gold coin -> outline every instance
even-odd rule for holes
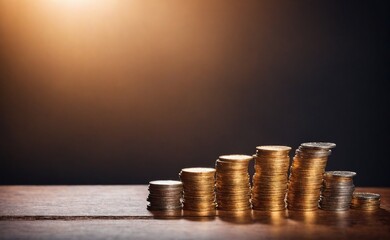
[[[231,211],[235,211],[250,208],[250,198],[251,194],[250,183],[250,177],[248,173],[248,165],[253,156],[243,155],[222,155],[216,162],[216,182],[215,186],[217,207],[219,209]]]
[[[253,184],[252,191],[252,201],[253,209],[258,210],[278,211],[286,208],[285,199],[287,188],[288,177],[287,173],[289,169],[290,159],[288,155],[292,147],[284,146],[273,146],[260,146],[256,147],[256,155],[254,156],[255,162],[255,172],[252,179]]]
[[[200,212],[207,212],[216,207],[215,196],[215,174],[216,170],[213,168],[203,168],[197,167],[195,168],[186,168],[182,169],[179,175],[183,183],[183,209],[188,210]]]
[[[311,211],[317,209],[320,198],[320,193],[323,186],[323,181],[325,169],[327,163],[328,157],[331,153],[331,150],[336,144],[313,142],[315,143],[303,143],[296,151],[290,169],[290,174],[288,182],[287,200],[288,208],[292,210],[296,210]]]

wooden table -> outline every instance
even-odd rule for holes
[[[368,191],[382,194],[382,208],[375,212],[365,212],[354,210],[343,212],[332,212],[320,210],[313,212],[294,212],[290,211],[274,212],[251,211],[242,213],[233,213],[219,212],[217,217],[200,217],[187,212],[181,217],[176,214],[165,214],[146,210],[147,186],[143,185],[119,186],[0,186],[0,239],[258,239],[262,238],[273,239],[354,239],[390,239],[390,189],[380,188],[358,188],[357,191]]]

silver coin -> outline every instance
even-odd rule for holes
[[[325,191],[332,192],[346,192],[353,191],[354,189],[354,187],[353,186],[347,187],[335,187],[332,186],[328,187],[324,187],[323,186],[322,191],[327,192]]]
[[[336,147],[336,145],[335,143],[323,142],[306,142],[308,143],[303,143],[300,145],[304,148],[323,149],[330,149]]]
[[[182,182],[181,181],[171,180],[154,180],[156,181],[151,181],[149,182],[150,186],[173,187],[177,187],[175,186],[179,187],[182,186]]]
[[[325,172],[326,177],[327,176],[344,177],[354,177],[356,174],[356,172],[348,171],[329,171]]]
[[[296,149],[295,154],[296,152],[296,156],[306,157],[313,158],[322,158],[327,157],[331,155],[331,150],[325,150],[325,151],[321,149],[320,150],[316,149],[315,151],[311,150],[309,150],[299,147],[301,148]]]
[[[353,195],[354,198],[363,199],[380,199],[380,194],[373,193],[361,192],[355,192]]]

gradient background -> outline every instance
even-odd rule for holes
[[[42,0],[26,1],[0,0],[0,75],[1,79],[0,106],[1,147],[0,184],[137,184],[156,179],[175,179],[181,168],[195,166],[213,166],[218,155],[232,153],[254,154],[256,145],[273,144],[289,145],[294,148],[307,141],[333,141],[338,144],[328,162],[327,170],[352,170],[358,173],[354,183],[361,186],[389,186],[389,82],[390,9],[384,1],[167,1]]]

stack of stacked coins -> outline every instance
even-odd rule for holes
[[[353,195],[351,203],[351,208],[354,209],[362,210],[367,211],[374,211],[379,209],[380,207],[380,196],[381,195],[374,193],[355,192]]]
[[[222,155],[216,162],[216,191],[217,207],[219,210],[236,211],[246,210],[251,209],[251,205],[250,200],[251,194],[250,177],[248,173],[248,168],[249,162],[253,159],[252,156],[244,155]]]
[[[157,180],[149,182],[149,195],[147,199],[148,202],[147,209],[152,210],[180,210],[182,207],[181,199],[182,197],[183,186],[180,181],[168,180]]]
[[[215,193],[214,189],[215,185],[215,172],[216,172],[214,168],[183,168],[179,175],[182,182],[184,191],[183,196],[183,209],[188,210],[202,212],[215,212],[216,203],[215,200]]]
[[[343,171],[329,171],[324,174],[323,185],[321,190],[321,194],[319,204],[321,209],[325,210],[338,211],[345,211],[350,209],[351,201],[353,192],[355,188],[353,184],[353,178],[356,174],[355,172]]]
[[[287,190],[288,175],[287,174],[290,161],[289,152],[291,148],[287,146],[260,146],[256,148],[256,155],[254,156],[255,162],[255,173],[252,180],[253,184],[252,191],[252,203],[253,209],[258,210],[280,211],[286,208],[285,198]]]
[[[292,210],[311,211],[318,209],[318,203],[320,195],[320,191],[322,184],[323,176],[329,155],[331,154],[331,148],[337,146],[333,143],[311,142],[309,143],[303,143],[296,151],[290,171],[287,199],[288,209]]]

